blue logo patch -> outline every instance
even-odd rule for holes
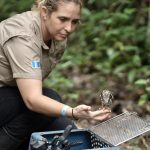
[[[32,68],[40,68],[41,66],[40,61],[35,60],[33,61],[32,62]]]

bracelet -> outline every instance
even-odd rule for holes
[[[65,104],[61,110],[60,115],[63,117],[67,116],[66,115],[67,109],[70,107],[66,105]]]
[[[73,107],[72,109],[72,117],[74,120],[78,120],[79,119],[75,117],[73,111]]]

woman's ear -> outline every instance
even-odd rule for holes
[[[43,20],[46,20],[48,16],[48,10],[46,6],[41,6],[40,9],[40,13]]]

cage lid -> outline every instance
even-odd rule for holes
[[[97,125],[90,128],[89,130],[93,132],[97,135],[99,136],[110,143],[111,144],[115,146],[117,146],[140,135],[150,131],[150,121],[149,123],[143,120],[139,117],[137,115],[135,112],[126,112],[112,118]]]

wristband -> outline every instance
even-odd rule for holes
[[[60,115],[63,117],[67,116],[66,115],[67,109],[70,107],[66,105],[65,104],[61,110]]]
[[[73,111],[73,107],[72,109],[72,117],[74,120],[78,120],[79,119],[75,117]]]

